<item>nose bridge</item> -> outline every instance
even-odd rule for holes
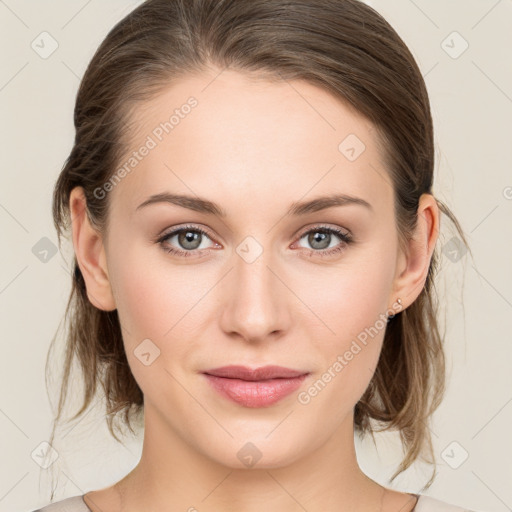
[[[283,285],[275,274],[276,259],[270,247],[264,247],[255,237],[247,236],[235,249],[233,256],[233,270],[230,274],[230,278],[222,316],[223,329],[227,332],[237,332],[243,337],[249,340],[262,339],[275,331],[279,331],[287,328],[287,321],[289,317],[286,306],[286,298],[283,294]]]

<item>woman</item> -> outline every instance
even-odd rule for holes
[[[436,317],[434,283],[441,212],[447,214],[466,241],[454,214],[432,195],[434,157],[432,121],[426,87],[416,62],[400,37],[378,13],[358,0],[147,0],[115,26],[98,49],[83,78],[76,101],[74,147],[55,186],[53,215],[59,238],[71,222],[75,261],[72,292],[66,313],[69,325],[67,354],[58,420],[64,403],[71,363],[76,352],[87,385],[81,415],[90,403],[97,383],[102,384],[106,397],[108,426],[115,437],[114,416],[124,413],[124,424],[144,414],[143,456],[132,472],[110,487],[75,496],[40,509],[102,512],[171,511],[295,511],[392,512],[460,511],[464,509],[417,493],[398,492],[369,479],[358,466],[353,437],[382,429],[399,430],[406,454],[394,478],[432,448],[427,421],[440,402],[444,391],[444,353]]]

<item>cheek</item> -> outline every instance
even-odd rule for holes
[[[142,259],[138,259],[128,253],[116,267],[115,276],[116,297],[118,313],[123,327],[134,339],[141,336],[150,338],[162,332],[165,326],[165,318],[162,314],[166,307],[157,269],[153,266],[145,265]]]
[[[191,266],[180,266],[166,260],[166,255],[164,251],[155,246],[149,249],[145,248],[124,251],[118,263],[114,267],[113,281],[115,285],[119,316],[128,330],[147,337],[151,334],[157,338],[162,338],[179,320],[183,318],[204,292],[205,284],[200,272],[194,272]]]
[[[329,339],[336,345],[345,343],[347,339],[356,336],[366,328],[372,326],[387,311],[390,291],[393,277],[391,259],[381,254],[378,258],[365,257],[359,258],[356,263],[348,262],[327,272],[318,271],[309,279],[300,278],[303,284],[300,288],[298,295],[304,298],[304,303],[310,306],[315,315],[307,314],[308,318],[320,318],[323,322],[323,332],[327,334],[322,339]]]
[[[174,371],[181,364],[179,371],[183,371],[189,362],[189,354],[197,349],[198,331],[201,325],[201,318],[211,299],[209,292],[215,280],[192,266],[178,265],[167,260],[164,250],[160,255],[158,248],[146,249],[125,251],[117,264],[113,266],[112,280],[114,284],[118,314],[123,330],[123,338],[128,359],[136,377],[139,363],[136,359],[137,347],[147,338],[158,347],[159,353],[157,363]]]
[[[308,280],[309,286],[302,288],[301,295],[317,316],[307,313],[308,323],[305,327],[309,332],[307,337],[315,343],[319,358],[323,363],[319,377],[321,381],[315,386],[318,390],[329,389],[320,400],[328,408],[333,402],[341,405],[337,411],[341,415],[356,404],[368,386],[377,365],[387,324],[385,316],[388,304],[390,287],[392,283],[392,254],[385,255],[381,252],[379,258],[366,257],[353,264],[338,268],[334,274],[317,274],[315,279]],[[325,333],[319,336],[319,332]]]

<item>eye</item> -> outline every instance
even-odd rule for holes
[[[210,253],[213,247],[201,247],[202,243],[205,239],[212,240],[207,231],[197,226],[188,225],[174,229],[160,237],[157,241],[167,253],[170,253],[180,257],[203,257]],[[317,226],[303,233],[300,237],[299,241],[307,237],[307,242],[313,249],[303,248],[308,251],[308,256],[331,256],[345,249],[353,241],[351,233],[345,233],[339,229],[326,226]],[[335,238],[340,239],[342,243],[331,245]],[[170,244],[174,238],[178,246]]]
[[[203,252],[201,256],[206,255],[204,252],[209,253],[211,248],[201,247],[204,238],[210,239],[209,234],[204,230],[196,226],[185,226],[175,229],[159,238],[157,241],[166,252],[180,256],[188,257],[191,256],[197,256],[198,252]],[[168,245],[173,238],[176,238],[176,243],[179,247]]]
[[[308,249],[308,256],[318,255],[319,256],[331,256],[341,251],[354,241],[350,233],[345,233],[339,229],[325,226],[317,226],[301,235],[300,240],[306,238],[307,243],[314,249]],[[331,243],[336,240],[333,239],[333,235],[341,240],[343,243],[334,244],[334,247]]]

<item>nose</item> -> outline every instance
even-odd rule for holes
[[[274,338],[282,336],[289,328],[291,324],[290,303],[293,294],[286,285],[282,275],[284,271],[271,256],[271,249],[264,250],[253,261],[249,252],[255,250],[254,246],[247,251],[240,250],[233,254],[233,269],[229,273],[220,291],[222,295],[220,302],[222,310],[220,314],[221,329],[231,337],[237,336],[249,342],[256,343],[264,341],[270,337]]]

